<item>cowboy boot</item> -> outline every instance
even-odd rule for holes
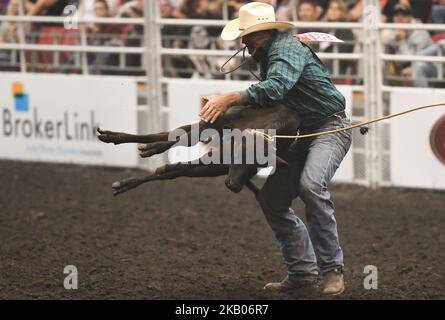
[[[340,268],[338,268],[327,272],[323,274],[323,294],[328,295],[337,295],[343,293],[345,289],[343,273],[343,270]]]
[[[289,276],[287,276],[280,282],[274,282],[268,283],[264,286],[263,290],[274,291],[286,291],[293,290],[316,285],[318,276],[314,275],[313,276],[302,278],[289,278]]]

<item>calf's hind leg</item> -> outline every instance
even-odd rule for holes
[[[118,181],[113,183],[112,187],[114,195],[120,194],[135,188],[144,183],[151,181],[173,179],[179,177],[213,177],[227,174],[229,169],[229,165],[217,164],[211,164],[207,165],[187,163],[178,163],[174,164],[168,164],[159,168],[153,173],[141,178],[131,178]]]

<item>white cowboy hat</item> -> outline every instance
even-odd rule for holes
[[[253,2],[242,6],[239,11],[239,18],[231,21],[226,25],[222,32],[221,37],[224,40],[234,40],[251,33],[266,30],[291,28],[295,26],[289,22],[284,22],[276,21],[274,7],[265,3],[257,2]]]

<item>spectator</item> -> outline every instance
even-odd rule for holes
[[[297,15],[296,17],[293,16],[292,7],[296,2],[292,0],[284,0],[278,2],[275,15],[277,20],[284,21],[290,20],[311,21],[320,20],[321,17],[324,16],[329,0],[304,0],[297,2]],[[316,16],[315,20],[312,20],[312,12],[312,7],[314,7],[316,12],[315,15]],[[298,12],[301,9],[302,11],[300,15]]]
[[[161,30],[162,38],[162,44],[164,47],[179,48],[181,47],[181,42],[178,38],[183,35],[182,31],[183,27],[181,26],[167,25],[163,25]],[[169,19],[175,18],[174,13],[175,13],[175,9],[171,1],[172,0],[160,0],[160,13],[162,18]]]
[[[164,76],[169,77],[177,77],[186,78],[191,76],[193,67],[191,60],[186,56],[174,56],[166,55],[162,57],[162,61]],[[164,25],[161,30],[162,40],[163,47],[178,48],[185,48],[187,44],[181,38],[188,38],[188,34],[184,32],[184,27],[178,26]],[[171,0],[160,0],[160,13],[162,18],[174,18],[175,8]]]
[[[445,0],[437,0],[435,4],[433,5],[431,14],[432,20],[433,23],[438,24],[445,24]]]
[[[350,4],[349,9],[348,20],[353,21],[361,21],[362,19],[364,7],[364,2],[363,0],[359,0],[354,3],[349,2]]]
[[[354,49],[355,44],[354,40],[355,38],[353,32],[349,29],[334,29],[327,32],[346,42],[345,44],[321,43],[319,47],[320,47],[320,52],[329,52],[352,53]],[[343,22],[347,21],[348,10],[346,4],[343,0],[331,0],[330,2],[325,20],[328,22]],[[338,72],[342,75],[346,74],[354,64],[353,62],[343,60],[339,62],[339,68]],[[330,60],[325,63],[329,70],[332,75],[333,72],[333,66],[337,61]]]
[[[429,80],[438,76],[438,69],[444,70],[444,64],[439,68],[440,64],[431,63],[427,62],[413,62],[413,69],[412,76],[415,87],[429,87]],[[445,56],[445,38],[419,52],[418,51],[418,55],[425,56]],[[442,78],[445,77],[445,74],[441,74]]]
[[[317,7],[318,16],[318,20],[320,20],[324,17],[327,12],[330,2],[330,0],[315,0]]]
[[[320,10],[317,9],[317,3],[312,0],[304,0],[298,3],[297,12],[298,21],[305,22],[313,22],[317,21],[320,13]],[[316,31],[312,28],[298,28],[297,32],[301,34],[304,33]],[[316,43],[310,43],[309,45],[314,51],[318,51],[320,45]]]
[[[6,12],[7,7],[10,1],[8,0],[0,0],[0,14],[5,14]]]
[[[253,2],[250,0],[232,0],[227,3],[229,11],[229,16],[232,20],[233,19],[237,18],[237,15],[239,11],[240,7],[250,2]],[[261,2],[269,4],[275,7],[277,7],[277,1],[275,0],[256,0],[257,2]]]
[[[119,9],[123,1],[119,0],[107,0],[108,5],[109,9],[110,16],[112,16],[112,17],[116,16]]]
[[[356,3],[360,2],[362,0],[345,0],[346,5],[348,9],[348,11],[356,5]],[[384,1],[386,0],[381,0]]]
[[[211,18],[209,10],[209,0],[183,0],[180,4],[175,14],[176,17],[182,19],[209,19]]]
[[[400,4],[406,7],[411,7],[410,2],[409,0],[386,0],[382,1],[384,2],[382,9],[382,13],[385,17],[384,21],[389,23],[393,22],[393,19],[395,11],[395,7]]]
[[[96,23],[87,28],[89,43],[97,46],[101,46],[105,45],[105,43],[110,41],[116,44],[123,44],[115,37],[122,32],[121,28],[117,25],[113,24]],[[94,9],[95,17],[100,18],[107,18],[111,17],[109,8],[107,0],[95,0]]]
[[[275,0],[256,0],[256,2],[260,2],[268,4],[274,7],[277,7],[277,1]]]
[[[196,49],[215,49],[217,40],[222,29],[218,27],[212,27],[194,26],[187,28],[182,28],[184,33],[188,36],[188,41],[187,48]],[[210,10],[211,8],[211,3],[206,0],[183,0],[180,4],[175,13],[176,17],[184,19],[212,19],[216,18]],[[194,66],[195,71],[194,76],[209,78],[211,78],[212,71],[212,64],[210,59],[206,56],[195,56],[189,57]]]
[[[413,11],[413,16],[417,19],[421,20],[424,23],[428,23],[430,20],[433,3],[435,1],[431,0],[410,0],[411,7]]]
[[[111,24],[94,24],[87,29],[88,35],[88,44],[96,46],[107,46],[112,47],[124,45],[121,35],[122,30],[119,25]],[[88,64],[95,64],[96,69],[96,73],[101,73],[100,67],[107,65],[111,65],[115,66],[119,64],[118,59],[119,59],[117,54],[103,54],[100,53],[96,54],[88,54]],[[108,3],[106,0],[95,0],[95,17],[100,18],[106,18],[110,17],[110,13]]]
[[[19,43],[18,27],[17,23],[13,22],[6,21],[1,24],[0,29],[0,44],[5,43]],[[10,0],[10,1],[6,9],[6,16],[18,16],[19,12],[18,0]],[[0,62],[4,63],[5,62],[11,62],[11,51],[0,51]]]
[[[229,17],[230,19],[234,19],[237,18],[237,14],[238,14],[240,7],[251,1],[248,0],[232,0],[234,1],[229,1],[228,4]]]
[[[182,27],[167,25],[163,25],[161,31],[163,43],[163,47],[180,47],[173,44],[176,40],[171,39],[167,38],[170,37],[175,36],[179,34]],[[169,19],[175,18],[174,14],[175,12],[175,8],[173,5],[171,0],[160,0],[160,14],[162,18]]]
[[[222,13],[223,5],[222,7],[222,2],[217,0],[211,0],[210,2],[209,0],[208,10],[209,16],[216,19],[222,19],[223,17]]]
[[[129,1],[115,0],[107,0],[109,11],[111,17],[114,17],[118,15],[119,10],[124,3],[128,2]],[[83,7],[83,11],[84,17],[94,17],[94,12],[95,0],[84,0],[80,2]]]
[[[432,44],[432,40],[428,32],[424,30],[397,30],[389,33],[386,42],[389,47],[393,48],[396,53],[403,54],[414,54]],[[397,5],[394,11],[394,15],[393,19],[395,23],[413,23],[411,24],[421,23],[421,21],[414,18],[411,8],[403,5]]]
[[[127,2],[126,2],[122,5],[121,5],[117,11],[117,12],[116,16],[121,17],[126,17],[133,18],[142,17],[143,15],[143,9],[144,7],[143,0],[132,0]]]
[[[362,21],[363,19],[363,13],[365,8],[364,5],[364,1],[362,0],[346,0],[347,7],[349,12],[348,16],[348,20],[351,21],[355,22]],[[387,5],[387,1],[389,0],[381,0],[380,3],[380,7],[381,13],[380,18],[382,22],[386,22],[388,18],[383,13],[383,8]]]
[[[297,11],[298,21],[309,22],[313,22],[318,20],[320,12],[317,8],[317,4],[315,1],[309,0],[304,0],[298,3]]]
[[[385,17],[387,22],[394,22],[395,9],[397,5],[401,5],[406,7],[410,7],[412,9],[413,15],[415,18],[420,20],[424,23],[428,22],[430,15],[433,2],[432,0],[384,0],[385,4],[383,8],[382,7],[382,12]]]
[[[39,23],[25,24],[25,34],[30,35],[30,39],[26,41],[34,42],[38,42],[46,44],[50,44],[57,43],[61,27],[62,29],[64,25],[60,23],[42,22],[37,22]],[[28,16],[63,16],[64,8],[72,2],[75,3],[75,1],[65,0],[23,0],[25,5],[25,11]],[[51,59],[49,52],[39,52],[39,62],[43,64],[48,64]]]
[[[177,9],[174,15],[178,18],[185,19],[210,19],[219,18],[212,15],[211,8],[210,4],[208,0],[183,0],[180,5]],[[205,29],[205,33],[209,37],[218,38],[222,28],[216,27],[209,27]],[[193,28],[204,28],[202,27],[194,27],[192,28],[184,28],[185,32],[190,35]],[[196,33],[199,31],[193,31]],[[204,32],[201,33],[204,34]]]
[[[388,51],[394,54],[411,55],[417,54],[422,50],[433,44],[430,34],[424,30],[398,30],[394,31],[390,30],[391,31],[382,32],[382,41]],[[400,5],[395,6],[393,19],[395,23],[422,23],[418,20],[413,18],[413,16],[411,8],[407,6],[398,4]],[[393,64],[395,74],[400,74],[406,76],[411,76],[411,72],[410,63],[398,62]]]
[[[293,1],[291,0],[283,0],[277,5],[276,12],[276,19],[279,21],[290,21],[295,19],[292,15],[292,7]]]
[[[93,18],[95,15],[94,9],[95,5],[95,0],[82,0],[84,1],[80,1],[80,10],[82,13],[83,17],[89,18]],[[122,1],[120,0],[107,0],[110,16],[112,17],[116,16],[117,13]]]
[[[63,11],[66,6],[70,4],[70,0],[25,0],[27,15],[33,16],[37,15],[56,16],[63,16]]]

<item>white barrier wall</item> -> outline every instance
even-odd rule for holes
[[[391,156],[391,184],[396,186],[422,188],[445,189],[445,106],[418,111],[391,120],[390,140]],[[394,90],[391,94],[391,113],[397,113],[416,106],[445,102],[445,90]]]
[[[0,158],[7,159],[120,166],[138,166],[138,155],[135,145],[116,146],[99,142],[95,131],[97,127],[120,131],[137,132],[137,88],[135,80],[127,78],[108,78],[56,75],[0,74]]]
[[[240,91],[248,88],[251,83],[244,81],[205,80],[192,80],[194,81],[176,79],[168,80],[168,97],[169,119],[169,129],[173,129],[188,123],[199,122],[198,114],[201,106],[201,100],[203,96],[235,91]],[[169,152],[169,162],[186,161],[196,159],[205,153],[205,149],[201,146],[190,151],[185,148],[174,148]],[[352,147],[350,151],[346,156],[332,181],[343,182],[353,182],[353,166]],[[346,98],[346,110],[350,115],[352,107],[352,88],[349,86],[336,86]],[[267,172],[264,168],[263,173]]]

